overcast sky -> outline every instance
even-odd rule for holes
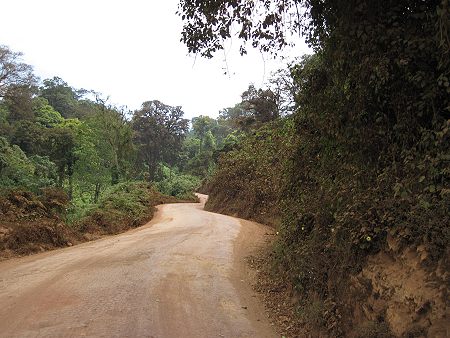
[[[283,61],[271,59],[269,55],[262,56],[258,51],[251,51],[248,56],[241,57],[237,51],[239,40],[230,41],[225,54],[220,51],[212,61],[187,55],[187,48],[179,41],[182,27],[181,19],[175,14],[178,0],[130,0],[124,1],[108,0],[81,0],[73,1],[49,0],[1,0],[0,43],[9,46],[12,50],[24,53],[24,61],[34,67],[35,73],[43,79],[58,76],[76,88],[93,89],[110,97],[112,104],[128,106],[131,110],[138,109],[144,101],[156,99],[173,106],[182,106],[188,118],[202,114],[216,117],[221,108],[232,106],[240,100],[240,95],[251,82],[260,88],[269,77],[271,72],[283,66]],[[308,48],[300,42],[294,49],[284,53],[291,56],[308,53]],[[229,75],[223,75],[227,66]]]

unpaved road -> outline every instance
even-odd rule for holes
[[[249,287],[242,261],[248,246],[252,247],[262,240],[265,230],[261,226],[247,222],[245,227],[235,218],[203,211],[203,204],[171,204],[160,206],[154,220],[145,226],[123,234],[72,247],[0,263],[0,337],[78,337],[82,336],[109,337],[276,337],[260,305]]]

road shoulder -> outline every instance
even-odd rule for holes
[[[233,270],[231,276],[231,280],[236,289],[241,300],[242,307],[247,311],[248,318],[257,330],[265,333],[265,337],[278,337],[274,324],[270,324],[269,317],[260,297],[253,287],[257,282],[257,278],[258,271],[251,268],[248,263],[248,259],[264,250],[273,236],[273,229],[267,226],[253,222],[244,220],[239,220],[241,224],[241,228],[237,238],[235,239],[233,249]]]

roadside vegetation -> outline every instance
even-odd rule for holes
[[[302,57],[289,66],[296,110],[290,117],[274,116],[274,122],[252,125],[232,150],[221,155],[215,174],[209,179],[206,188],[211,193],[207,208],[276,225],[279,234],[265,263],[296,302],[297,313],[291,319],[313,335],[332,336],[389,337],[446,336],[445,311],[448,304],[449,239],[450,83],[450,9],[448,1],[274,1],[265,3],[224,1],[219,5],[196,6],[193,1],[181,1],[181,14],[184,20],[183,40],[191,52],[211,57],[225,46],[219,41],[237,32],[242,41],[241,51],[244,55],[248,44],[276,53],[298,33],[302,33],[316,54]]]
[[[102,196],[98,203],[90,205],[88,209],[83,209],[83,214],[76,217],[70,210],[71,205],[68,196],[63,190],[54,188],[46,188],[37,193],[19,189],[4,191],[0,199],[0,259],[8,258],[18,255],[24,255],[72,245],[98,238],[104,235],[116,234],[147,223],[154,216],[155,206],[160,204],[181,202],[177,198],[161,194],[152,184],[141,182],[123,182],[109,188]]]

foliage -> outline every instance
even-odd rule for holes
[[[278,103],[279,99],[276,94],[269,89],[256,89],[253,85],[249,85],[248,89],[242,93],[242,100],[241,107],[246,111],[250,112],[249,116],[252,116],[257,122],[264,123],[271,121],[279,117],[279,110]]]
[[[89,211],[86,216],[76,222],[76,226],[80,232],[91,232],[103,234],[108,234],[117,233],[140,225],[151,219],[155,210],[154,206],[164,203],[177,201],[176,199],[165,196],[158,192],[151,184],[144,182],[122,182],[108,188],[103,194],[98,204]]]
[[[34,120],[33,107],[33,98],[36,93],[36,87],[32,86],[21,86],[11,85],[7,90],[4,96],[3,101],[9,112],[8,117],[8,121],[12,124],[16,122],[25,121],[30,121]]]
[[[28,87],[34,85],[36,81],[36,77],[33,74],[32,67],[22,62],[21,61],[22,53],[16,52],[11,51],[7,46],[0,45],[0,98],[3,98],[10,89],[14,87],[20,87],[24,86]]]
[[[169,196],[173,196],[185,200],[190,200],[197,201],[193,194],[196,191],[200,184],[200,180],[198,177],[187,174],[182,174],[172,168],[160,164],[159,173],[160,171],[160,176],[156,184],[156,188],[162,193]]]
[[[33,99],[33,110],[36,118],[36,122],[42,126],[48,128],[54,127],[62,123],[63,123],[63,119],[60,113],[55,110],[48,102],[45,98],[41,97],[37,97]]]
[[[133,141],[133,137],[132,126],[125,118],[124,114],[116,109],[102,105],[92,114],[90,118],[86,119],[86,122],[91,131],[91,139],[95,146],[97,152],[101,158],[102,166],[108,169],[110,174],[111,184],[116,184],[122,179],[126,179],[130,177],[131,173],[131,163],[134,159],[136,151]]]
[[[276,93],[269,88],[265,89],[260,88],[258,89],[251,83],[241,96],[241,102],[232,107],[226,108],[219,112],[219,116],[218,123],[224,125],[228,126],[228,133],[236,129],[246,132],[259,128],[266,123],[277,119],[280,115],[282,100],[282,94],[279,92]],[[277,90],[274,85],[274,90]],[[286,100],[285,96],[283,100]]]
[[[237,1],[233,0],[204,2],[196,0],[180,0],[178,13],[182,18],[184,22],[181,40],[187,45],[189,52],[198,53],[205,57],[211,58],[214,52],[224,49],[224,42],[236,34],[243,42],[240,47],[241,55],[246,53],[246,42],[251,42],[252,47],[258,47],[263,51],[278,50],[289,43],[287,35],[292,35],[300,27],[302,6],[309,1],[292,0],[257,1]]]
[[[221,137],[220,133],[224,130],[220,128],[218,121],[207,116],[200,116],[192,119],[192,131],[184,143],[181,155],[181,159],[183,162],[183,169],[188,173],[198,177],[205,178],[214,171],[215,163],[215,152],[217,149],[217,143],[214,134],[218,133],[220,138]]]
[[[282,172],[295,148],[296,140],[294,125],[292,118],[286,118],[268,124],[253,133],[243,138],[220,157],[217,169],[213,176],[208,179],[205,187],[210,196],[206,206],[209,210],[219,211],[266,223],[278,224],[280,215],[280,204],[282,196],[282,189],[286,179]],[[236,142],[236,137],[231,134],[229,138],[234,138]]]
[[[65,118],[70,118],[79,117],[76,111],[77,103],[77,95],[74,89],[68,85],[65,81],[58,77],[54,77],[53,79],[47,79],[43,81],[43,86],[41,86],[40,91],[41,96],[46,99],[53,108],[57,111]]]
[[[192,119],[192,128],[194,135],[195,135],[199,138],[200,142],[199,147],[199,153],[201,153],[203,149],[204,140],[207,133],[211,131],[214,127],[217,121],[211,118],[212,117],[206,116],[201,115]]]
[[[42,187],[55,185],[56,179],[56,175],[55,164],[46,157],[35,155],[28,158],[24,152],[16,145],[10,145],[6,138],[0,137],[0,188],[7,188],[20,187],[29,189],[35,191]]]
[[[0,182],[3,187],[7,187],[17,185],[26,185],[31,178],[33,174],[34,167],[22,150],[18,146],[14,145],[11,146],[5,138],[1,137],[0,140],[0,174],[1,178]]]
[[[138,149],[138,159],[141,164],[147,168],[150,180],[155,177],[158,162],[165,162],[173,165],[177,158],[175,155],[181,150],[182,143],[188,130],[188,120],[182,118],[184,114],[180,107],[174,107],[166,105],[156,100],[143,103],[142,108],[134,113],[132,120],[132,125],[134,132],[134,141],[137,145]]]
[[[365,257],[384,249],[388,233],[400,241],[400,248],[424,245],[429,255],[429,266],[448,259],[449,227],[449,177],[450,57],[449,21],[450,10],[448,1],[380,1],[354,0],[350,1],[306,0],[250,2],[229,1],[203,2],[184,0],[180,2],[180,13],[184,21],[183,40],[191,51],[210,58],[237,29],[239,38],[265,50],[276,51],[288,42],[288,35],[301,31],[316,52],[314,56],[306,57],[291,69],[298,108],[294,118],[298,142],[292,156],[279,171],[285,175],[282,203],[283,219],[274,257],[279,272],[289,279],[298,293],[307,297],[314,294],[325,304],[327,316],[325,322],[331,336],[345,335],[340,329],[352,321],[352,302],[347,292],[349,277],[365,265]],[[221,201],[229,211],[233,206],[234,197],[251,193],[264,185],[243,179],[248,176],[244,170],[251,167],[251,175],[259,169],[255,164],[236,150],[239,161],[220,163],[211,191],[211,202],[235,178],[227,173],[240,172],[243,178],[239,187],[232,185],[230,197]]]
[[[66,177],[72,178],[75,161],[75,156],[74,152],[75,146],[75,130],[78,126],[78,122],[65,123],[65,127],[59,128],[53,128],[48,130],[48,136],[45,141],[46,147],[48,150],[48,155],[53,162],[57,165],[58,179],[58,186],[62,188]],[[72,196],[72,186],[70,181],[69,188],[69,196]]]
[[[111,155],[108,147],[105,147],[105,139],[98,137],[99,130],[92,126],[89,121],[82,121],[74,136],[75,145],[74,150],[74,157],[77,159],[74,165],[75,197],[77,204],[82,201],[83,203],[81,208],[85,208],[85,204],[97,203],[102,189],[111,183]]]
[[[56,185],[57,177],[57,168],[54,162],[51,161],[48,156],[33,155],[29,157],[30,162],[34,165],[34,174],[33,179],[35,187],[29,187],[34,191],[38,188],[45,188],[52,187]]]
[[[122,214],[137,220],[145,215],[149,206],[145,204],[149,202],[149,185],[141,182],[123,182],[107,189],[99,202],[99,209],[104,210],[116,210]]]
[[[442,51],[434,37],[437,18],[435,9],[430,3],[417,7],[398,2],[389,9],[376,7],[374,2],[331,6],[332,14],[340,18],[339,22],[325,14],[326,20],[334,22],[329,29],[332,34],[321,42],[322,49],[317,55],[307,58],[293,69],[294,80],[298,85],[297,101],[300,107],[296,120],[300,142],[291,166],[287,168],[290,178],[286,187],[285,214],[277,251],[279,269],[286,272],[299,293],[317,293],[324,299],[331,299],[343,294],[348,282],[348,276],[357,272],[364,263],[364,257],[384,249],[387,233],[400,240],[401,247],[425,244],[432,260],[436,262],[446,255],[450,235],[447,227],[449,198],[448,193],[448,103],[445,86],[439,86],[439,79],[446,71],[441,60]],[[339,299],[338,306],[343,314],[354,305],[346,299]],[[404,36],[402,42],[397,39],[400,32]]]

